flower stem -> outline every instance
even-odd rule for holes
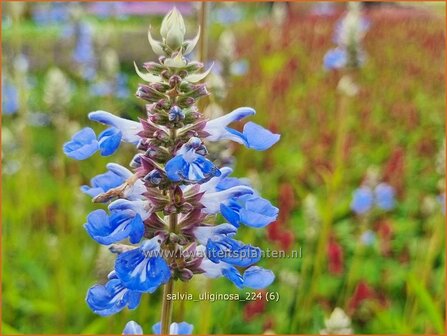
[[[172,300],[167,298],[173,293],[174,282],[171,278],[165,286],[164,285],[163,298],[162,304],[161,327],[161,334],[164,335],[169,335],[169,331],[171,322],[172,312]]]
[[[174,286],[174,282],[172,277],[164,287],[163,294],[162,308],[161,319],[161,334],[168,335],[172,318],[173,302],[170,297],[172,296]],[[169,232],[176,232],[177,220],[178,220],[177,213],[173,213],[169,215]],[[170,243],[168,247],[172,253],[175,247],[174,244]],[[171,191],[171,193],[171,199],[173,196]]]

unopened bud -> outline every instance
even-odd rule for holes
[[[160,172],[154,169],[150,172],[144,177],[144,180],[152,184],[153,185],[159,185],[162,181],[163,178]]]
[[[169,80],[169,83],[170,87],[174,87],[178,85],[181,81],[182,80],[180,76],[176,75],[172,76]]]
[[[182,45],[184,41],[184,37],[186,32],[186,29],[183,18],[179,11],[175,7],[163,19],[160,31],[166,45],[173,51],[177,51]]]
[[[139,168],[141,165],[141,158],[140,154],[136,154],[131,161],[129,165],[133,168]]]
[[[174,122],[178,122],[184,119],[185,117],[185,115],[182,110],[177,106],[175,106],[171,108],[168,115],[169,121]]]

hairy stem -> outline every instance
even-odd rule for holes
[[[173,302],[170,297],[172,296],[174,286],[174,282],[172,277],[165,286],[164,284],[163,295],[162,307],[161,320],[161,334],[168,335],[172,318]],[[178,217],[177,213],[169,213],[169,233],[175,233],[178,221]],[[170,129],[170,137],[172,142],[172,146],[171,151],[172,153],[175,146],[176,137],[177,133],[175,129]],[[174,202],[174,186],[169,191],[169,197],[171,202]],[[170,252],[174,252],[175,248],[175,243],[169,242],[168,248]],[[170,258],[174,258],[173,253],[170,253]],[[173,260],[169,260],[168,263],[169,263]]]
[[[165,286],[164,286],[162,306],[161,325],[161,334],[164,335],[169,335],[169,331],[171,322],[172,312],[172,305],[173,301],[169,298],[173,292],[174,283],[172,279],[171,278]]]
[[[164,287],[163,296],[162,306],[161,323],[161,334],[168,335],[171,322],[172,318],[173,302],[170,298],[172,295],[174,286],[174,282],[171,278],[168,282]],[[175,233],[178,219],[177,213],[173,213],[169,215],[169,231]],[[171,243],[170,242],[169,246],[170,251],[174,251],[175,245]],[[171,192],[171,199],[173,196]]]

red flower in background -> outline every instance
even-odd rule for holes
[[[243,317],[244,315],[244,320],[248,322],[252,320],[257,316],[261,314],[265,311],[266,304],[265,295],[265,291],[261,291],[256,293],[261,293],[261,297],[249,302],[244,306]]]
[[[348,305],[348,311],[349,311],[351,315],[355,310],[359,308],[360,306],[365,300],[377,298],[376,297],[375,291],[363,280],[358,283],[356,287],[353,295],[350,299]]]
[[[404,178],[403,179],[404,173],[404,165],[405,153],[403,148],[397,147],[392,153],[389,158],[384,170],[383,175],[383,179],[390,184],[393,185],[398,195],[402,195],[403,190]]]
[[[331,237],[330,241],[329,242],[327,251],[328,255],[328,268],[330,273],[338,275],[342,273],[344,268],[343,261],[343,251],[341,245],[336,242],[335,238]]]
[[[388,256],[392,255],[391,254],[391,240],[393,236],[393,231],[392,224],[391,220],[383,219],[376,224],[376,228],[378,235],[380,238],[380,249],[383,255]]]

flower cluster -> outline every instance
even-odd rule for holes
[[[365,59],[364,53],[361,47],[361,42],[369,27],[369,23],[361,15],[360,9],[361,3],[350,2],[348,12],[336,25],[334,36],[334,43],[338,46],[327,52],[324,58],[324,67],[329,70],[348,67],[349,68],[357,68],[362,65]]]
[[[124,119],[104,111],[89,113],[89,119],[107,125],[107,129],[97,135],[92,128],[84,128],[63,146],[66,156],[82,161],[98,152],[105,157],[114,154],[123,141],[135,145],[138,151],[130,163],[131,170],[115,163],[108,163],[107,172],[92,178],[90,186],[83,186],[81,190],[92,197],[94,202],[108,203],[108,211],[96,210],[89,214],[85,228],[89,235],[100,244],[109,245],[112,252],[117,253],[115,265],[105,285],[95,285],[88,290],[86,302],[94,312],[101,315],[115,314],[126,307],[133,309],[137,307],[143,293],[151,293],[172,280],[188,281],[197,273],[211,278],[226,277],[239,288],[263,289],[274,281],[272,271],[254,265],[261,259],[261,250],[235,239],[239,227],[243,225],[261,229],[276,219],[279,210],[240,179],[231,176],[232,169],[227,167],[220,168],[207,158],[206,143],[224,140],[231,140],[256,150],[266,150],[279,140],[279,136],[252,122],[247,122],[241,131],[229,126],[234,122],[256,114],[252,108],[244,107],[213,120],[206,120],[196,106],[197,99],[209,94],[204,84],[199,83],[210,71],[202,72],[203,64],[186,59],[198,41],[199,33],[193,40],[185,40],[185,25],[179,12],[174,8],[164,19],[161,26],[162,41],[157,41],[148,33],[149,42],[154,52],[159,55],[159,62],[144,62],[145,73],[136,68],[138,75],[148,83],[139,85],[136,96],[146,101],[147,115],[136,121]],[[171,332],[191,332],[189,324],[171,324]],[[228,223],[212,225],[217,214],[221,214]],[[142,333],[141,328],[131,321],[128,327],[135,333]],[[121,243],[127,239],[132,245]],[[156,324],[154,332],[160,331]]]
[[[351,204],[351,209],[356,213],[361,215],[368,212],[375,206],[380,209],[385,211],[393,209],[395,205],[395,191],[393,187],[386,183],[380,183],[373,188],[367,186],[363,186],[355,190],[353,194],[353,198]]]

